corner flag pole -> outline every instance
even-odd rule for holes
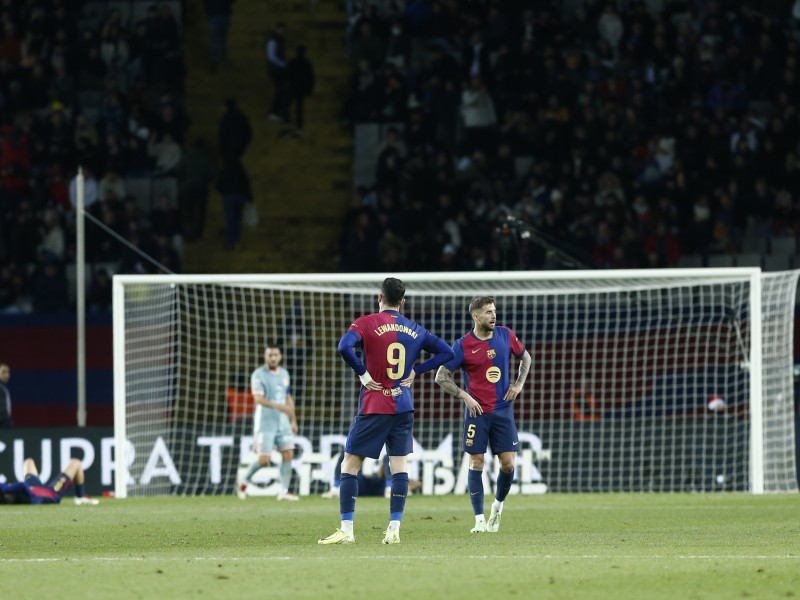
[[[84,186],[84,175],[81,167],[79,167],[76,180],[76,292],[77,330],[77,425],[83,428],[86,424],[86,367],[85,344],[85,296],[86,292],[85,279],[85,232],[84,209],[85,205]]]

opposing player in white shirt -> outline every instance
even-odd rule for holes
[[[269,464],[272,451],[276,449],[281,452],[282,460],[280,468],[281,490],[277,497],[278,500],[298,501],[299,497],[289,491],[294,450],[294,436],[298,431],[294,407],[294,400],[290,392],[290,376],[287,370],[281,366],[282,352],[278,346],[269,344],[264,353],[265,364],[252,372],[250,386],[255,401],[254,422],[254,450],[258,457],[249,467],[241,480],[237,482],[237,494],[240,499],[245,499],[247,486],[254,474],[261,468]]]

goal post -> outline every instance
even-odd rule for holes
[[[799,272],[763,273],[757,268],[396,274],[407,286],[405,314],[451,344],[473,326],[466,309],[473,296],[495,296],[499,323],[513,329],[533,357],[530,375],[514,407],[520,442],[513,493],[616,491],[748,491],[753,493],[797,491],[794,428],[793,344],[795,295]],[[114,309],[115,496],[174,494],[232,494],[238,467],[252,459],[252,397],[248,390],[250,372],[261,365],[266,343],[278,343],[290,375],[300,431],[295,441],[294,482],[302,495],[326,490],[357,406],[359,381],[337,354],[337,341],[356,317],[375,311],[382,274],[116,275],[113,281]],[[414,451],[409,460],[409,476],[423,482],[423,494],[465,493],[467,462],[461,448],[462,406],[439,389],[429,372],[415,381]],[[277,477],[277,465],[270,465],[257,474],[268,491]],[[497,461],[487,460],[485,478],[490,484],[497,473]]]

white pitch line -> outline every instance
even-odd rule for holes
[[[198,562],[209,561],[218,561],[222,562],[280,560],[292,561],[297,560],[329,560],[333,558],[360,559],[389,559],[394,560],[398,558],[423,560],[462,559],[531,560],[596,559],[619,560],[642,560],[663,559],[696,560],[800,560],[800,555],[652,555],[479,555],[455,557],[450,555],[439,555],[409,556],[393,554],[384,556],[366,555],[356,556],[350,555],[302,556],[221,557],[195,557],[191,559],[184,557],[166,557],[160,556],[138,557],[98,557],[76,558],[65,557],[57,558],[0,558],[0,563],[40,563],[63,562],[109,562],[178,561],[194,560]]]

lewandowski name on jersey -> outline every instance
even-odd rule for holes
[[[359,414],[395,414],[414,410],[411,388],[400,386],[401,380],[408,377],[421,350],[433,351],[438,338],[420,325],[406,318],[397,311],[388,310],[360,317],[351,326],[349,330],[355,333],[361,341],[365,366],[375,381],[384,389],[380,391],[372,391],[362,387],[359,399]]]

